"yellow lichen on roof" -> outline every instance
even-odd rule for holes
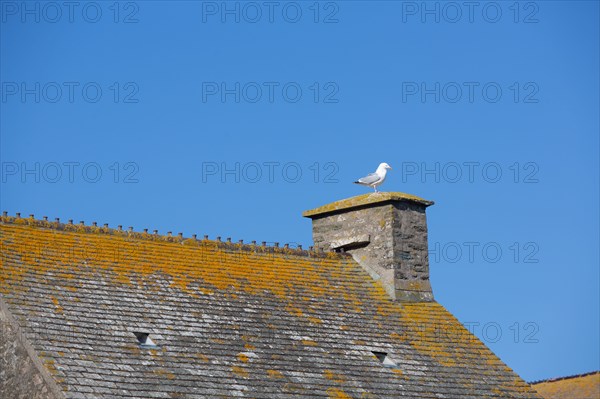
[[[266,370],[267,375],[271,378],[277,379],[281,379],[284,378],[283,374],[279,371],[277,370],[270,369]]]
[[[345,382],[346,378],[342,375],[330,370],[324,370],[324,377],[329,380],[332,381],[336,382],[341,383]]]
[[[434,359],[442,366],[462,368],[471,367],[475,364],[480,364],[484,374],[491,375],[501,370],[510,371],[498,357],[470,332],[450,313],[441,305],[435,302],[427,303],[408,303],[402,304],[401,317],[408,329],[402,335],[392,333],[395,338],[402,341],[407,341],[422,354]],[[509,391],[529,392],[531,389],[527,383],[516,375],[514,380],[504,382],[502,387]]]
[[[579,376],[575,376],[558,379],[539,382],[532,385],[535,390],[545,399],[595,399],[600,398],[600,371]]]
[[[373,193],[356,196],[331,203],[325,205],[314,209],[305,211],[302,215],[305,217],[313,217],[319,215],[363,206],[378,203],[382,203],[392,201],[406,201],[415,202],[426,206],[430,206],[434,203],[414,195],[398,192],[381,192],[377,193]]]
[[[232,366],[231,369],[232,373],[239,377],[246,378],[249,376],[249,372],[245,369],[241,367],[237,366]]]
[[[155,369],[157,370],[153,370],[153,373],[157,375],[159,377],[164,377],[170,380],[172,380],[176,378],[175,374],[168,370],[162,369]]]
[[[331,399],[351,399],[352,397],[350,396],[342,390],[337,388],[330,388],[327,390],[328,396]]]
[[[55,306],[57,313],[63,313],[63,308],[60,304],[58,299],[56,297],[52,296],[51,299],[53,303]]]
[[[449,313],[440,304],[433,302],[428,303],[407,303],[402,305],[403,310],[401,314],[402,318],[410,328],[406,335],[395,335],[399,339],[408,339],[415,347],[425,352],[430,356],[441,361],[446,361],[450,359],[456,359],[460,354],[460,348],[452,344],[455,342],[479,342]],[[442,339],[451,337],[453,339]]]
[[[44,361],[44,365],[48,370],[50,373],[54,375],[55,374],[58,372],[55,365],[55,361],[51,359],[48,359]]]
[[[215,242],[201,242],[196,246],[183,245],[179,243],[132,238],[128,236],[41,228],[37,225],[15,223],[0,223],[2,230],[2,244],[7,255],[17,259],[25,265],[35,264],[35,267],[20,267],[14,262],[0,270],[0,281],[20,281],[27,273],[39,276],[53,275],[55,279],[61,277],[64,287],[73,286],[73,275],[77,275],[78,281],[95,280],[99,271],[115,285],[143,287],[148,290],[158,290],[160,286],[154,287],[157,276],[166,277],[171,288],[183,291],[190,295],[209,295],[216,290],[228,293],[233,299],[241,292],[250,295],[273,295],[287,304],[288,311],[312,324],[320,323],[317,311],[319,306],[307,301],[306,306],[289,299],[298,297],[311,298],[326,298],[337,295],[339,287],[330,283],[343,281],[346,287],[348,301],[359,303],[359,295],[369,290],[357,265],[348,257],[333,254],[329,256],[301,256],[290,253],[257,253],[250,251],[237,251],[220,248]],[[14,289],[5,284],[0,284],[0,291]],[[379,297],[377,290],[370,290],[369,296]],[[299,278],[308,284],[300,284]]]

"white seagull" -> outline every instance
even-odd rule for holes
[[[388,169],[393,169],[386,163],[381,163],[378,167],[375,173],[368,174],[367,176],[361,178],[353,183],[358,184],[373,187],[376,193],[378,192],[377,187],[381,185],[385,180]]]

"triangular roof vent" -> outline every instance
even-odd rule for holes
[[[386,352],[372,351],[373,355],[379,360],[384,367],[392,368],[396,368],[397,366],[396,362],[395,362],[390,358]]]
[[[133,332],[136,337],[141,348],[157,348],[158,346],[150,339],[149,334],[150,333],[140,332]]]

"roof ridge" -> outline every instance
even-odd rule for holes
[[[533,381],[528,382],[532,385],[535,384],[547,382],[555,382],[563,380],[571,379],[576,378],[583,377],[596,374],[600,374],[600,370],[595,370],[597,371],[594,371],[578,374],[571,375],[567,376],[551,378]]]
[[[170,230],[166,235],[158,234],[158,230],[153,230],[153,233],[148,233],[148,229],[144,229],[143,232],[134,231],[132,226],[125,230],[119,224],[117,228],[109,228],[107,222],[100,228],[96,222],[86,226],[83,220],[78,224],[74,224],[72,218],[66,223],[61,223],[59,218],[55,218],[55,221],[48,221],[48,216],[43,216],[43,220],[37,219],[31,213],[28,218],[22,218],[18,211],[14,216],[9,216],[5,210],[0,217],[0,222],[5,224],[26,225],[60,231],[76,232],[92,234],[101,234],[134,238],[144,240],[176,243],[201,246],[212,242],[218,249],[254,252],[275,253],[286,255],[313,257],[343,258],[347,255],[333,251],[326,252],[320,249],[315,249],[311,245],[307,251],[300,244],[295,248],[286,243],[281,247],[279,242],[274,242],[274,245],[267,245],[269,242],[263,241],[259,245],[255,240],[245,244],[242,239],[237,242],[232,242],[230,236],[224,242],[219,235],[215,240],[210,240],[207,234],[200,240],[195,233],[190,237],[184,237],[181,232],[175,237]]]

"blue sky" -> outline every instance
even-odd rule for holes
[[[10,212],[128,226],[226,238],[312,245],[310,221],[301,217],[301,211],[369,191],[350,183],[385,161],[393,167],[382,190],[408,192],[437,202],[428,211],[431,276],[435,296],[527,381],[599,370],[599,73],[599,7],[596,1],[475,2],[470,7],[461,2],[352,1],[262,2],[81,2],[70,9],[62,3],[0,1],[0,53],[1,209]]]

